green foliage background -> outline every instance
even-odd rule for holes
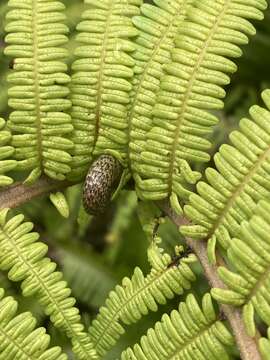
[[[95,218],[82,219],[78,224],[81,196],[81,186],[77,185],[68,189],[66,194],[71,210],[69,221],[61,217],[48,199],[38,199],[26,205],[21,209],[28,219],[35,224],[35,230],[41,234],[41,240],[49,245],[49,256],[58,263],[77,300],[77,305],[83,315],[83,320],[87,327],[96,314],[98,309],[103,303],[109,291],[125,276],[131,276],[136,265],[146,272],[150,269],[146,257],[148,241],[143,231],[136,211],[138,206],[135,194],[131,191],[123,191],[120,197],[110,205],[105,215]],[[257,24],[257,35],[251,39],[250,44],[244,50],[244,54],[238,62],[239,70],[233,77],[231,84],[227,88],[227,95],[224,109],[219,114],[220,122],[216,128],[212,137],[213,146],[211,151],[215,153],[221,143],[227,142],[227,137],[231,130],[237,127],[239,120],[248,113],[249,107],[254,104],[261,104],[260,92],[264,89],[270,87],[270,11],[268,10],[263,21]],[[48,331],[52,336],[52,345],[56,344],[61,345],[65,351],[69,351],[68,344],[63,336],[49,325],[48,319],[41,311],[38,304],[21,296],[18,287],[7,280],[5,276],[0,272],[0,287],[7,289],[7,294],[15,297],[19,302],[21,312],[29,308],[39,321],[38,325],[46,327]],[[165,306],[160,306],[158,313],[152,313],[130,328],[126,335],[121,338],[121,342],[107,355],[106,359],[114,359],[128,346],[138,342],[141,335],[159,319],[162,313],[167,312],[176,307],[180,299],[177,297]],[[6,118],[10,110],[7,106],[7,92],[6,75],[10,66],[6,57],[3,57],[4,37],[4,15],[7,9],[6,2],[2,0],[0,6],[0,115]],[[71,30],[70,53],[75,46],[74,38],[76,26],[79,20],[82,9],[82,0],[65,0],[68,23]],[[167,221],[160,226],[159,232],[162,236],[165,247],[170,253],[179,241],[179,234],[175,226]],[[208,285],[200,271],[199,267],[195,265],[194,269],[198,276],[192,290],[201,295],[208,289]],[[71,57],[68,62],[73,62]]]

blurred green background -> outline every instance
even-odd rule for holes
[[[134,192],[126,190],[122,192],[119,198],[111,204],[105,215],[96,218],[86,217],[81,210],[81,185],[76,185],[66,191],[66,195],[71,209],[70,217],[67,221],[61,217],[47,198],[35,200],[19,209],[35,224],[35,230],[39,232],[42,240],[49,245],[49,256],[57,262],[74,294],[86,325],[94,318],[99,308],[103,303],[109,291],[125,276],[131,276],[135,266],[139,266],[145,273],[149,270],[146,252],[148,244],[137,214],[138,203]],[[260,92],[270,86],[270,11],[266,11],[265,21],[256,23],[257,33],[248,46],[243,49],[244,55],[237,63],[240,70],[233,76],[231,84],[227,88],[227,94],[224,110],[219,112],[220,123],[216,128],[212,138],[213,146],[212,153],[216,152],[220,144],[228,141],[228,133],[238,126],[239,121],[243,116],[247,116],[249,107],[255,103],[261,104]],[[31,310],[37,318],[40,326],[45,326],[52,337],[52,342],[63,346],[65,351],[69,352],[69,346],[65,338],[52,327],[48,319],[41,311],[37,303],[21,296],[19,286],[9,282],[4,274],[0,272],[0,286],[5,288],[8,294],[12,294],[20,303],[20,310]],[[142,334],[159,319],[162,313],[168,311],[177,306],[181,299],[178,297],[159,309],[158,313],[152,313],[137,324],[130,327],[128,332],[105,359],[115,359],[124,348],[137,342]],[[7,118],[9,111],[7,104],[7,91],[6,76],[11,65],[9,60],[3,56],[4,41],[5,35],[4,29],[5,23],[4,18],[7,7],[7,1],[1,0],[0,15],[0,116]],[[75,29],[80,17],[83,6],[83,0],[65,0],[67,18],[67,22],[70,28],[70,36],[69,49],[71,55],[76,45],[75,38]],[[163,246],[172,254],[174,245],[181,241],[177,229],[167,220],[160,228],[159,232],[163,240]],[[199,266],[194,266],[199,279],[194,285],[193,292],[200,296],[209,288],[201,273]],[[72,54],[67,62],[72,63]]]

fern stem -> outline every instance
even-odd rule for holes
[[[225,315],[230,324],[241,354],[241,359],[246,360],[261,360],[261,358],[255,339],[247,335],[241,312],[233,306],[224,305],[220,305],[221,310]],[[218,276],[217,271],[217,266],[210,265],[207,254],[207,243],[203,241],[198,241],[190,239],[186,239],[188,244],[194,251],[199,259],[204,270],[204,273],[208,280],[211,287],[225,288],[225,286]]]
[[[41,95],[40,86],[40,73],[38,57],[38,36],[37,19],[38,9],[37,2],[33,0],[32,4],[34,16],[33,17],[32,22],[33,40],[34,38],[33,47],[33,51],[34,67],[33,65],[34,73],[34,86],[36,97],[35,95],[36,117],[37,140],[37,145],[38,159],[40,163],[42,173],[44,170],[42,162],[42,129],[41,120],[42,116],[41,111],[41,103],[40,99]]]
[[[4,189],[4,191],[0,191],[0,210],[6,208],[15,208],[20,206],[36,197],[42,196],[54,191],[63,189],[69,186],[75,185],[75,183],[68,181],[60,181],[52,180],[45,176],[43,176],[32,185],[30,186],[22,183],[18,183]]]
[[[221,310],[227,318],[232,330],[241,355],[241,360],[261,360],[261,356],[255,339],[247,335],[241,312],[236,308],[232,306],[219,304]],[[207,241],[202,241],[194,240],[190,238],[186,238],[187,245],[191,247],[198,258],[204,271],[204,274],[212,288],[227,288],[219,278],[217,270],[218,265],[211,265],[207,255]],[[183,217],[175,214],[167,203],[160,201],[159,206],[173,222],[178,227],[182,225],[188,225],[189,221]]]
[[[103,71],[104,73],[104,69],[106,54],[106,49],[109,37],[109,33],[108,31],[111,18],[113,10],[113,2],[111,2],[109,6],[108,16],[107,16],[104,34],[102,42],[102,47],[100,61],[100,68],[97,80],[97,95],[95,117],[95,128],[94,135],[92,152],[90,153],[93,153],[98,138],[100,126],[100,122],[102,103],[103,86],[104,76]]]

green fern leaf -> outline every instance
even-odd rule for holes
[[[141,15],[133,17],[133,22],[139,31],[139,36],[135,39],[136,50],[132,55],[135,61],[134,76],[132,84],[131,101],[127,120],[129,125],[129,152],[128,152],[131,169],[136,172],[136,169],[140,163],[140,154],[144,146],[146,133],[151,130],[152,120],[152,111],[156,101],[156,96],[160,87],[160,80],[163,73],[163,66],[170,62],[170,52],[174,47],[174,41],[178,28],[185,17],[186,13],[191,2],[190,0],[178,0],[169,2],[165,0],[154,0],[155,5],[145,4],[141,5]]]
[[[9,90],[9,104],[14,110],[10,115],[8,125],[13,134],[12,144],[15,148],[15,157],[18,161],[17,169],[31,171],[25,182],[32,183],[43,173],[54,179],[63,180],[70,169],[71,156],[69,152],[73,145],[71,141],[67,139],[73,128],[70,115],[65,113],[71,106],[71,102],[66,98],[69,94],[68,84],[71,78],[66,74],[67,66],[61,59],[67,57],[67,50],[62,47],[67,41],[66,35],[68,28],[64,23],[65,17],[62,12],[65,7],[60,1],[42,0],[9,0],[8,4],[10,9],[7,15],[8,23],[6,27],[7,32],[6,41],[9,44],[5,50],[5,54],[14,58],[13,70],[8,77],[8,81],[12,86]]]
[[[268,329],[268,338],[261,338],[259,341],[259,347],[262,357],[263,360],[269,360],[270,348],[270,329]]]
[[[62,280],[62,274],[55,271],[56,264],[50,261],[50,259],[45,257],[47,250],[47,246],[41,242],[37,242],[39,236],[36,232],[31,232],[33,224],[29,222],[23,222],[24,216],[19,214],[7,221],[8,209],[0,211],[0,269],[8,271],[9,279],[13,281],[22,281],[22,291],[24,296],[31,296],[35,295],[44,309],[45,313],[50,316],[52,323],[61,330],[66,333],[72,342],[74,352],[80,360],[87,360],[96,359],[96,355],[88,335],[83,330],[83,326],[80,322],[80,316],[77,309],[74,307],[75,299],[70,296],[71,291],[66,286],[66,282]]]
[[[39,328],[35,329],[36,324],[36,320],[31,313],[27,312],[16,315],[18,304],[11,296],[5,297],[3,289],[0,289],[0,359],[3,360],[26,359],[47,360],[63,360],[68,359],[66,355],[62,353],[60,347],[55,347],[48,349],[50,338],[46,333],[44,328]]]
[[[186,302],[180,303],[178,311],[174,309],[170,315],[166,314],[162,317],[161,322],[157,322],[154,329],[149,329],[146,335],[141,338],[140,345],[136,344],[133,349],[129,348],[121,354],[121,360],[170,360],[175,359],[192,360],[196,359],[203,360],[230,360],[226,347],[233,345],[233,338],[222,322],[218,320],[213,307],[211,297],[208,293],[203,297],[201,310],[194,296],[191,294],[187,296]]]
[[[180,264],[171,266],[172,260],[168,254],[161,255],[158,249],[155,247],[150,249],[150,262],[152,266],[151,272],[145,277],[140,269],[136,268],[131,279],[125,277],[122,282],[122,286],[116,286],[115,290],[110,292],[105,306],[101,307],[99,314],[92,324],[89,330],[93,344],[101,359],[125,331],[123,324],[128,325],[137,322],[143,315],[147,315],[151,311],[157,311],[159,304],[165,304],[167,300],[173,298],[175,294],[182,294],[185,289],[189,289],[191,281],[195,281],[195,276],[188,265],[189,258],[182,259]]]
[[[222,145],[219,151],[214,158],[218,171],[210,168],[206,169],[206,177],[209,183],[201,182],[198,183],[197,188],[199,195],[193,193],[190,197],[190,204],[185,206],[185,213],[195,225],[182,227],[181,231],[185,236],[189,236],[200,239],[207,238],[211,240],[216,239],[226,250],[230,245],[231,237],[238,236],[240,229],[240,225],[243,220],[248,220],[252,215],[258,201],[269,196],[270,184],[269,186],[270,174],[269,160],[270,150],[270,90],[265,90],[262,94],[263,99],[269,110],[263,108],[256,105],[251,107],[250,112],[252,120],[245,118],[240,121],[240,129],[231,133],[230,139],[233,145]]]
[[[153,113],[153,126],[146,136],[147,141],[141,154],[141,163],[138,167],[138,172],[135,176],[138,190],[143,199],[158,200],[169,197],[171,201],[171,205],[175,207],[175,199],[186,200],[190,194],[189,188],[199,180],[200,174],[192,170],[188,162],[202,162],[210,160],[207,152],[211,144],[204,137],[211,132],[213,127],[217,122],[217,117],[207,111],[222,108],[225,92],[222,87],[230,82],[230,77],[226,74],[235,72],[237,67],[229,58],[239,57],[242,53],[239,46],[248,42],[248,35],[255,35],[255,29],[245,18],[258,19],[264,18],[261,10],[266,9],[267,3],[263,0],[223,0],[216,2],[209,0],[202,0],[195,3],[188,13],[186,20],[181,23],[175,43],[176,47],[172,52],[172,62],[164,66],[166,73],[161,80],[161,87]]]
[[[112,153],[120,162],[125,163],[127,143],[127,107],[133,74],[134,61],[129,54],[135,48],[130,39],[137,35],[137,31],[131,22],[131,17],[138,14],[142,0],[85,0],[89,7],[82,15],[82,19],[77,28],[79,32],[77,39],[82,45],[76,49],[76,59],[72,66],[74,73],[72,77],[72,116],[74,125],[73,140],[75,144],[71,178],[80,177],[86,173],[93,156],[105,153]]]
[[[219,267],[218,272],[220,277],[229,289],[222,289],[216,288],[211,290],[213,297],[220,302],[231,304],[237,306],[243,306],[243,316],[247,331],[250,336],[254,337],[256,333],[256,327],[254,321],[254,317],[255,313],[270,327],[270,300],[269,296],[270,290],[270,276],[269,272],[270,260],[270,203],[265,201],[260,201],[254,212],[256,214],[252,216],[249,222],[245,221],[242,222],[239,238],[234,238],[230,243],[227,253],[230,262],[234,271],[231,271],[224,267]]]
[[[57,192],[55,193],[51,193],[50,195],[50,199],[52,203],[58,211],[64,218],[68,218],[70,213],[69,206],[66,199],[65,195],[61,192]]]
[[[13,183],[13,179],[5,175],[7,172],[15,168],[17,163],[15,160],[10,160],[10,159],[14,153],[14,149],[10,144],[11,139],[11,135],[10,131],[6,130],[5,126],[6,124],[4,120],[5,119],[0,118],[0,187],[9,185]]]

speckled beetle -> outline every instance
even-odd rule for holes
[[[86,212],[92,215],[96,215],[104,213],[110,201],[113,192],[117,184],[120,179],[122,171],[122,166],[113,156],[109,155],[101,155],[97,160],[93,162],[86,177],[83,192],[83,204]]]

